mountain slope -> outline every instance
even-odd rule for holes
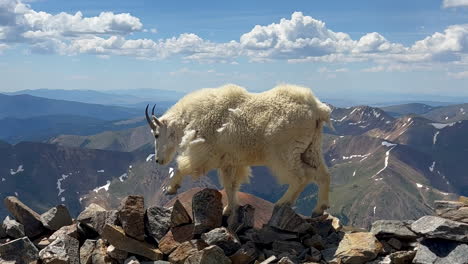
[[[440,122],[444,123],[455,122],[463,120],[468,120],[468,103],[465,104],[451,105],[437,108],[430,111],[422,115],[424,117],[428,119],[432,120],[436,122]]]
[[[386,112],[390,115],[394,117],[399,117],[404,115],[415,114],[419,115],[424,114],[436,108],[436,107],[431,106],[426,104],[418,103],[407,103],[409,104],[393,105],[391,106],[381,107],[382,110]]]

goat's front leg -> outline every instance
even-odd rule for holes
[[[165,193],[167,195],[172,195],[176,194],[178,189],[179,189],[184,176],[188,175],[186,173],[182,173],[181,170],[177,169],[178,168],[172,169],[174,168],[169,168],[169,176],[171,180],[170,179],[169,185]]]
[[[250,167],[238,167],[228,166],[219,170],[220,174],[220,179],[226,193],[227,199],[227,204],[223,210],[223,215],[229,215],[237,210],[238,204],[238,198],[237,193],[239,190],[241,183],[247,181],[250,174]]]
[[[317,204],[315,208],[312,213],[312,216],[319,216],[323,214],[325,210],[329,208],[329,199],[330,179],[330,175],[327,169],[323,169],[321,173],[321,177],[319,177],[317,182],[319,189]]]

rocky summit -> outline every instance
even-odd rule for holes
[[[118,210],[107,210],[96,204],[91,204],[75,219],[71,219],[67,208],[63,205],[58,205],[40,214],[15,198],[6,197],[5,204],[11,215],[6,217],[0,226],[0,263],[17,263],[130,264],[169,263],[192,264],[265,264],[272,263],[289,264],[293,263],[376,264],[434,263],[468,264],[468,204],[463,196],[459,201],[436,201],[436,215],[422,217],[415,221],[380,220],[373,223],[370,231],[349,226],[342,226],[338,219],[329,214],[313,218],[300,215],[286,205],[275,207],[270,217],[259,226],[255,224],[255,207],[248,204],[242,205],[229,218],[222,215],[221,193],[213,189],[204,189],[194,194],[190,204],[191,212],[186,210],[188,205],[177,199],[172,207],[144,207],[143,196],[133,195],[123,199]]]

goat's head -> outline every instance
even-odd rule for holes
[[[173,160],[177,149],[178,144],[176,135],[176,131],[169,120],[162,119],[158,119],[154,114],[155,105],[154,107],[153,105],[151,118],[148,113],[148,109],[149,105],[147,105],[145,112],[147,122],[151,129],[153,135],[155,139],[155,161],[162,165],[166,165]]]

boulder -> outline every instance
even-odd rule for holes
[[[187,258],[184,263],[187,264],[231,264],[231,260],[227,257],[226,256],[221,248],[215,245],[214,245],[206,247],[202,250],[196,252]]]
[[[125,232],[125,234],[138,240],[143,241],[145,233],[144,226],[145,226],[144,221],[145,212],[144,207],[144,200],[143,196],[132,195],[124,198],[122,201],[118,211],[119,219]]]
[[[112,264],[117,262],[111,258],[107,253],[107,247],[105,243],[102,239],[97,240],[86,240],[80,249],[80,264]]]
[[[346,234],[339,244],[334,255],[335,259],[340,259],[344,264],[351,263],[363,263],[375,259],[382,249],[382,245],[381,244],[372,233],[366,232],[360,232],[356,233],[350,233]]]
[[[220,192],[214,189],[208,189],[208,188],[200,191],[195,194],[192,199],[192,211],[194,223],[194,234],[201,234],[221,226],[222,222],[222,213],[223,209],[222,204],[222,196]]]
[[[394,248],[394,249],[399,250],[402,248],[402,242],[395,238],[390,238],[387,242],[388,244]]]
[[[192,241],[187,241],[182,243],[169,255],[168,259],[170,263],[175,264],[184,264],[185,260],[191,255],[207,247],[208,245],[202,240],[190,240]]]
[[[31,263],[39,259],[38,251],[31,241],[27,237],[23,237],[0,245],[0,263]]]
[[[440,239],[423,239],[417,248],[416,254],[414,258],[412,263],[417,264],[450,263],[451,264],[466,264],[468,260],[468,245],[460,243],[455,241],[451,241]]]
[[[7,235],[10,237],[15,239],[24,237],[25,235],[24,226],[16,221],[12,219],[8,216],[5,218],[2,225],[5,231],[6,235]]]
[[[421,234],[429,238],[439,238],[458,241],[463,242],[468,242],[468,224],[462,223],[435,216],[424,216],[411,224],[411,229],[415,232]]]
[[[468,206],[468,197],[462,196],[460,196],[458,201],[464,203],[465,206]]]
[[[92,264],[93,259],[93,255],[96,245],[97,240],[93,240],[87,239],[84,243],[80,248],[80,264]]]
[[[163,256],[162,252],[158,249],[147,243],[139,241],[130,237],[126,236],[124,230],[120,227],[106,224],[101,235],[103,239],[105,239],[111,244],[117,248],[124,251],[145,257],[151,260],[162,260]]]
[[[188,213],[185,208],[179,200],[176,200],[172,208],[171,219],[171,226],[174,227],[189,224],[192,222],[190,215]]]
[[[41,215],[40,218],[43,225],[48,229],[56,231],[57,230],[64,226],[67,226],[73,224],[72,219],[68,210],[66,206],[64,205],[59,205],[57,206],[52,208],[46,212]]]
[[[305,247],[300,243],[296,241],[284,241],[278,240],[273,242],[272,246],[272,250],[279,253],[278,255],[281,253],[286,253],[297,256],[298,255],[303,251],[304,251]]]
[[[209,245],[216,245],[222,249],[227,256],[234,254],[241,246],[241,244],[235,233],[233,233],[225,227],[222,227],[213,229],[209,232],[202,234],[201,238]]]
[[[436,212],[438,216],[455,221],[463,222],[464,223],[468,223],[468,206],[461,202],[449,201],[435,201]]]
[[[182,243],[191,240],[193,237],[193,224],[189,224],[189,225],[174,227],[160,240],[159,244],[159,248],[164,254],[168,255],[173,251]]]
[[[139,260],[134,256],[131,256],[131,257],[125,260],[124,263],[125,264],[140,264]]]
[[[53,242],[55,240],[59,237],[63,235],[67,235],[72,237],[76,239],[79,239],[77,224],[72,224],[70,225],[61,227],[61,228],[56,231],[48,238],[49,242]]]
[[[247,242],[247,243],[242,245],[234,254],[229,257],[232,263],[235,264],[239,264],[250,263],[257,259],[258,255],[258,251],[255,246],[255,244],[251,242]]]
[[[230,215],[228,219],[228,228],[234,232],[237,233],[247,229],[255,227],[254,226],[254,218],[255,208],[248,204],[247,205],[239,206],[236,211],[236,212]]]
[[[77,221],[81,223],[84,227],[89,229],[97,234],[101,233],[103,228],[106,223],[107,216],[108,214],[106,210],[100,206],[96,204],[92,203],[86,207],[84,211],[81,212],[77,218]],[[89,236],[93,236],[91,235],[86,235]]]
[[[389,255],[388,256],[389,259],[391,264],[403,264],[412,263],[416,253],[415,251],[399,251],[392,253]]]
[[[159,242],[169,230],[171,226],[171,216],[172,210],[164,207],[155,206],[147,209],[145,216],[145,227],[147,231],[147,234],[154,238],[155,240]]]
[[[80,264],[79,249],[79,243],[77,239],[71,237],[66,235],[62,235],[53,242],[39,252],[39,256],[43,264]]]
[[[313,247],[319,250],[321,250],[325,248],[325,244],[321,236],[317,234],[314,234],[314,235],[310,237],[303,240],[303,244],[306,246],[311,247]]]
[[[376,237],[381,238],[388,238],[392,237],[404,239],[415,239],[419,236],[413,232],[411,230],[406,222],[395,220],[379,220],[372,223],[371,231]]]
[[[40,219],[40,215],[24,204],[14,196],[9,196],[4,199],[4,203],[6,207],[13,217],[20,223],[24,226],[24,231],[26,236],[32,238],[39,235],[45,231],[45,229]]]
[[[286,204],[281,206],[275,206],[271,217],[267,225],[268,225],[277,229],[285,231],[299,233],[303,233],[310,229],[311,225],[306,220],[306,219],[297,214],[289,205]]]
[[[112,245],[109,245],[106,250],[107,254],[108,255],[112,258],[116,260],[123,260],[127,259],[128,255],[128,252],[118,249]]]

